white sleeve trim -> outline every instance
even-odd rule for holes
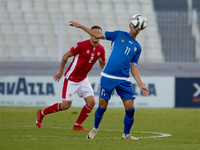
[[[106,39],[105,31],[106,32],[105,30],[103,33],[104,40],[105,39]]]
[[[134,62],[131,62],[132,65],[138,66],[138,64]]]

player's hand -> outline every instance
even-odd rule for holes
[[[140,87],[142,91],[144,96],[147,96],[149,93],[149,89],[145,86],[144,85]]]
[[[58,81],[60,80],[62,76],[62,72],[60,71],[59,70],[56,74],[56,75],[53,76],[53,77],[56,82],[60,82]]]
[[[69,25],[72,26],[79,28],[82,26],[78,23],[73,21],[69,21]]]

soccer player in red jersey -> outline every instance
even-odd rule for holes
[[[76,93],[81,97],[83,97],[86,103],[84,107],[83,107],[77,120],[72,129],[73,130],[77,130],[88,131],[90,130],[85,129],[81,126],[82,122],[88,117],[94,106],[95,105],[94,92],[89,81],[87,77],[88,72],[89,72],[97,60],[99,60],[100,67],[103,69],[105,65],[105,52],[104,48],[99,42],[99,40],[92,36],[90,36],[90,39],[80,42],[79,42],[67,52],[63,55],[59,70],[54,77],[54,80],[58,82],[62,76],[65,65],[67,62],[68,58],[73,56],[73,60],[66,71],[64,75],[64,80],[62,92],[62,103],[56,103],[42,110],[38,110],[37,112],[36,125],[40,128],[44,116],[48,114],[60,111],[70,109],[71,105]],[[94,26],[90,29],[95,30],[101,32],[102,29],[98,26]]]

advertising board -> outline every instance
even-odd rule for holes
[[[63,78],[58,83],[54,81],[52,76],[0,76],[0,106],[48,106],[54,103],[58,102],[62,102],[61,95],[62,88],[62,84]],[[149,88],[150,92],[147,97],[143,96],[141,91],[139,87],[133,78],[131,78],[132,86],[134,90],[136,98],[135,101],[135,107],[146,108],[172,108],[175,106],[174,99],[174,77],[158,77],[155,76],[151,77],[141,77],[145,85]],[[96,103],[96,107],[98,104],[99,84],[100,78],[99,76],[88,76],[90,82],[94,90]],[[120,98],[117,94],[115,90],[114,90],[111,98],[109,102],[109,107],[123,107],[123,104]],[[72,106],[75,107],[81,107],[85,104],[84,100],[77,95],[73,101]]]
[[[178,107],[200,107],[200,78],[176,78],[176,94],[175,99],[176,101],[175,106]]]

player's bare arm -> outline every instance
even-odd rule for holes
[[[65,65],[67,62],[69,57],[72,57],[73,55],[70,49],[69,51],[64,54],[61,61],[60,65],[60,69],[59,70],[56,74],[57,75],[53,75],[55,76],[53,77],[56,82],[59,82],[60,78],[61,79]]]
[[[144,96],[147,96],[149,94],[149,90],[143,83],[140,77],[140,75],[136,65],[131,65],[131,72],[134,78],[140,87],[142,91]]]
[[[80,28],[92,36],[98,39],[104,39],[103,34],[102,32],[95,30],[90,29],[76,22],[72,21],[71,22],[70,20],[69,25],[75,27]]]
[[[99,60],[99,64],[102,69],[103,69],[106,63],[107,62],[103,61]]]

